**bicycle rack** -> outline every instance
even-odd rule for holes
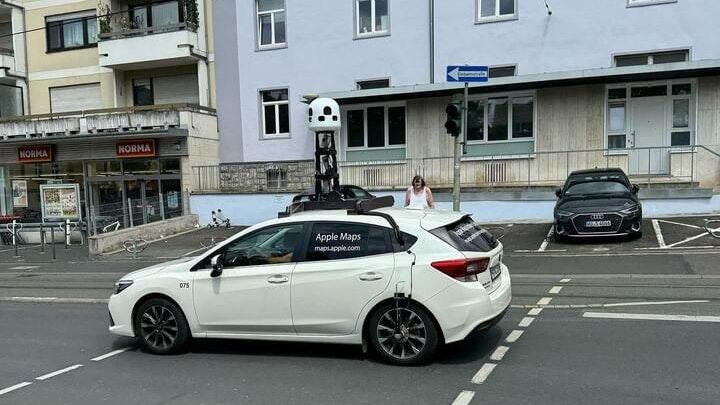
[[[131,239],[123,242],[123,246],[126,252],[133,254],[133,259],[137,259],[137,254],[142,253],[146,249],[149,244],[146,240],[142,239]]]
[[[708,234],[717,239],[720,239],[720,219],[712,220],[705,219],[704,227]]]

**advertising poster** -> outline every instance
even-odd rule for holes
[[[26,180],[12,180],[13,205],[15,207],[28,207],[27,182]]]
[[[79,184],[54,184],[52,185],[41,185],[40,188],[43,221],[63,220],[67,219],[74,220],[81,220],[81,214]]]
[[[167,193],[167,205],[169,209],[175,209],[179,208],[179,193],[175,191],[174,191]]]

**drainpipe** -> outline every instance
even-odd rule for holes
[[[429,0],[429,71],[430,75],[429,79],[429,83],[432,84],[435,82],[434,72],[435,56],[435,46],[434,23],[434,0]]]

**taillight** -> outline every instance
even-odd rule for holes
[[[457,259],[432,262],[431,266],[449,276],[457,280],[466,282],[477,281],[477,274],[486,271],[489,263],[489,258],[480,258],[476,259]]]

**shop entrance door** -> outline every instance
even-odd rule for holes
[[[125,180],[126,196],[129,206],[128,212],[131,213],[130,225],[135,226],[157,221],[162,218],[160,205],[159,190],[159,184],[158,180]]]

